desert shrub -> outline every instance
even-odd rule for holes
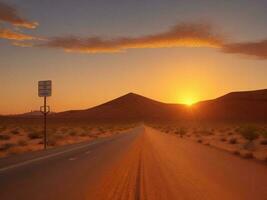
[[[234,149],[233,154],[238,155],[240,155],[240,151],[236,150],[235,151]]]
[[[259,137],[259,130],[260,132],[259,128],[258,128],[254,126],[244,126],[239,128],[239,132],[243,138],[244,138],[249,141],[244,145],[245,150],[246,149],[254,150],[252,149],[254,149],[254,145],[253,141]]]
[[[213,135],[213,132],[209,130],[204,128],[204,129],[199,130],[195,133],[205,136],[208,136]]]
[[[30,132],[32,133],[28,133],[28,137],[31,139],[39,139],[43,137],[42,134],[42,132]]]
[[[16,145],[12,143],[6,143],[1,146],[0,147],[0,151],[4,151],[9,149],[14,146]]]
[[[222,142],[226,142],[226,137],[225,139],[224,137],[220,139]]]
[[[27,146],[29,144],[24,140],[19,140],[17,144],[20,146]]]
[[[86,132],[83,132],[79,135],[83,137],[84,137],[88,135]]]
[[[16,135],[20,133],[18,130],[19,129],[15,129],[10,132],[15,135]]]
[[[74,136],[76,136],[78,134],[74,131],[70,131],[69,135]]]
[[[105,131],[104,130],[104,128],[102,127],[98,127],[98,131],[101,132]]]
[[[181,137],[183,137],[187,132],[185,128],[183,127],[178,128],[175,132],[177,134]]]
[[[202,143],[203,142],[202,139],[198,139],[197,141],[198,143]]]
[[[263,145],[267,145],[267,139],[265,139],[261,141],[260,144]]]
[[[232,138],[229,140],[229,144],[237,144],[237,139],[236,138]]]
[[[259,129],[257,127],[253,126],[244,126],[239,128],[239,133],[246,139],[250,141],[252,141],[258,138],[259,136]]]
[[[233,132],[229,132],[228,134],[229,136],[233,135]]]
[[[243,158],[250,159],[254,157],[253,154],[254,153],[249,152],[245,152],[242,156]]]
[[[10,136],[8,135],[0,135],[0,140],[9,140],[10,138]]]

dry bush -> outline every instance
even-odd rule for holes
[[[237,144],[238,143],[236,138],[232,138],[228,141],[229,143],[230,144]]]
[[[248,125],[247,126],[243,126],[239,128],[239,133],[246,139],[252,142],[254,140],[258,138],[259,136],[259,131],[260,131],[256,126],[252,126]]]
[[[235,151],[234,149],[233,154],[237,155],[241,155],[240,151],[236,150]]]
[[[197,134],[199,134],[203,136],[208,136],[213,135],[213,132],[209,130],[204,128],[205,129],[201,129],[195,132]]]
[[[34,132],[28,133],[28,137],[31,139],[39,139],[43,137],[43,136],[42,132],[36,132],[38,131]]]
[[[242,156],[243,158],[250,159],[254,157],[253,153],[249,152],[245,152]]]
[[[202,143],[203,142],[202,139],[198,139],[197,141],[198,143]]]
[[[231,136],[233,135],[233,132],[229,132],[228,135]]]
[[[15,129],[11,131],[12,134],[17,135],[20,133],[18,129]]]
[[[14,143],[4,143],[6,144],[2,144],[0,147],[0,151],[5,151],[11,148],[12,147],[16,146],[15,145]]]
[[[223,137],[220,139],[222,142],[226,142],[227,141],[225,137]]]
[[[267,145],[267,139],[265,139],[261,141],[260,144],[263,145]]]
[[[259,131],[260,131],[258,127],[249,125],[245,126],[243,126],[239,128],[239,132],[243,138],[244,138],[248,141],[244,146],[245,149],[254,149],[254,145],[253,141],[259,137]]]
[[[77,134],[77,132],[72,130],[72,131],[69,132],[69,135],[72,136],[76,136]]]
[[[85,137],[89,135],[85,132],[81,132],[83,133],[80,133],[80,136]]]
[[[8,135],[0,135],[0,140],[9,140],[10,138],[10,136]]]
[[[177,134],[181,137],[183,137],[187,132],[185,127],[179,127],[181,128],[177,128],[177,131],[176,129],[175,134]]]

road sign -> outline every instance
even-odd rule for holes
[[[43,81],[39,81],[38,84],[38,96],[41,97],[46,97],[51,96],[52,92],[52,81],[50,80],[47,80]]]
[[[39,81],[38,84],[38,96],[40,97],[44,97],[44,105],[40,107],[40,111],[43,113],[44,117],[44,149],[46,149],[47,145],[47,139],[46,122],[47,115],[50,111],[50,107],[48,106],[47,105],[47,97],[51,96],[52,92],[52,81],[50,80],[47,80],[43,81]]]

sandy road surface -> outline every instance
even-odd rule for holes
[[[132,200],[145,199],[156,200],[160,199],[165,200],[216,200],[267,200],[267,165],[250,160],[246,160],[219,150],[179,138],[176,136],[164,134],[143,125],[121,136],[114,137],[108,140],[70,151],[21,166],[0,172],[0,200],[11,199],[68,199]]]

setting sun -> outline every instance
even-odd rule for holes
[[[185,98],[184,105],[185,103],[188,107],[189,106],[193,105],[196,101],[190,98],[186,99]]]

